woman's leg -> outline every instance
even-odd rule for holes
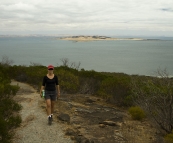
[[[51,116],[51,108],[52,104],[51,106],[51,100],[50,99],[46,99],[47,112],[48,117],[50,114]]]
[[[57,94],[55,90],[54,92],[55,93],[50,96],[51,98],[51,114],[53,115],[55,103]]]
[[[51,101],[51,114],[53,114],[54,110],[55,101]]]

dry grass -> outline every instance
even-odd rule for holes
[[[131,120],[130,118],[127,118],[122,125],[121,130],[121,132],[126,139],[128,139],[127,143],[151,143],[155,142],[156,138],[156,131],[158,131],[147,122],[149,121],[143,121],[145,122]]]

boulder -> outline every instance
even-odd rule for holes
[[[95,101],[89,98],[90,99],[86,99],[87,104],[88,103],[92,103],[95,102]]]
[[[70,116],[67,114],[62,113],[56,117],[58,118],[58,119],[62,121],[64,121],[70,123]]]
[[[69,136],[76,136],[77,133],[72,129],[68,128],[67,130],[66,128],[66,133],[65,134]]]

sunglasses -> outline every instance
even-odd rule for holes
[[[51,69],[47,69],[49,70],[53,70],[53,68],[49,68]]]

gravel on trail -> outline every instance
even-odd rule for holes
[[[39,105],[39,102],[42,102],[42,100],[45,100],[41,98],[34,88],[27,84],[22,83],[20,82],[12,81],[11,85],[19,85],[20,89],[15,98],[16,101],[22,105],[22,109],[20,113],[20,114],[22,118],[22,122],[20,127],[16,129],[16,133],[15,137],[13,141],[15,143],[72,143],[75,141],[72,141],[69,137],[65,136],[62,125],[58,124],[58,122],[54,121],[53,120],[52,125],[48,125],[48,122],[47,115]]]

